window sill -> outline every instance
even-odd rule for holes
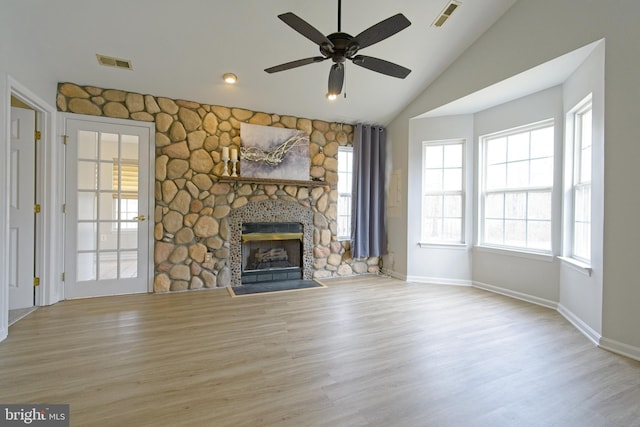
[[[446,243],[424,242],[418,242],[417,245],[421,248],[447,249],[458,250],[465,250],[469,247],[464,243]]]
[[[540,261],[549,262],[553,262],[554,257],[550,254],[524,251],[513,249],[500,248],[487,246],[474,246],[474,250],[481,252],[510,256],[530,259]]]
[[[569,267],[578,272],[590,277],[592,274],[592,270],[591,265],[586,263],[582,262],[570,257],[558,256],[557,258]]]

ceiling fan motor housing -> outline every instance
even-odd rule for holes
[[[337,32],[328,35],[327,38],[334,46],[324,43],[320,47],[320,51],[326,58],[331,58],[334,63],[340,63],[345,62],[346,59],[351,59],[356,54],[360,47],[354,37],[346,33],[341,32]]]

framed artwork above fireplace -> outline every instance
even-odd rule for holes
[[[309,137],[306,132],[294,129],[290,129],[241,123],[240,128],[241,145],[240,154],[240,166],[241,176],[247,178],[302,180],[309,180],[310,174]]]

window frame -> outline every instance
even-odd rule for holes
[[[478,247],[528,254],[552,256],[553,252],[553,239],[554,217],[553,211],[556,167],[556,125],[554,117],[543,120],[479,136],[480,157],[477,176],[478,180],[477,230]],[[550,158],[553,172],[549,185],[541,186],[528,185],[516,187],[507,185],[487,190],[487,181],[488,161],[487,146],[489,141],[521,134],[531,133],[546,128],[551,128],[553,135],[553,150]],[[487,241],[485,237],[487,194],[503,194],[505,198],[507,194],[521,193],[525,195],[527,206],[524,219],[525,223],[525,242],[528,242],[528,232],[530,223],[543,221],[549,223],[549,247],[544,249],[535,247],[511,245],[505,243],[501,244]],[[529,218],[528,205],[530,195],[536,193],[548,193],[550,201],[550,208],[548,214],[549,220]],[[525,160],[529,162],[529,167],[532,160],[544,159],[550,157],[531,157],[531,146],[529,141],[529,153],[526,159],[519,159],[510,161],[505,157],[505,164],[519,162]],[[502,218],[503,222],[508,219],[503,213]],[[507,208],[503,204],[503,211]],[[504,155],[508,155],[508,150]]]
[[[589,144],[589,149],[591,153],[590,161],[593,155],[593,107],[592,94],[589,94],[569,111],[567,120],[570,133],[566,140],[566,162],[567,176],[569,181],[567,196],[570,200],[564,202],[568,208],[566,222],[567,226],[566,233],[569,242],[565,250],[565,257],[575,260],[584,265],[590,266],[592,249],[592,232],[591,211],[589,215],[589,221],[579,221],[584,224],[588,224],[588,247],[585,251],[589,253],[589,258],[576,254],[576,226],[578,222],[576,218],[577,211],[576,204],[578,190],[589,189],[589,212],[592,208],[592,184],[593,180],[592,161],[589,168],[590,172],[588,182],[581,179],[584,159],[582,156],[583,152],[583,138],[582,129],[583,117],[587,112],[591,112],[591,140]]]
[[[351,239],[352,224],[352,217],[353,213],[352,209],[353,195],[353,175],[354,171],[353,156],[354,153],[353,146],[341,146],[338,148],[337,159],[337,168],[338,182],[336,190],[338,194],[336,205],[337,210],[336,219],[336,239],[339,241],[347,241]],[[346,173],[350,174],[351,184],[348,192],[340,192],[340,177]],[[340,153],[348,153],[351,158],[351,164],[347,172],[341,168]],[[342,217],[347,217],[349,226],[348,225],[349,235],[341,234],[340,221]],[[340,202],[343,198],[348,196],[349,199],[348,216],[341,212],[344,208]]]
[[[420,245],[431,246],[462,246],[466,245],[466,160],[467,141],[463,138],[454,139],[423,141],[421,155],[421,202],[420,225]],[[429,196],[442,196],[444,205],[444,196],[459,195],[461,204],[460,209],[460,235],[458,240],[430,239],[426,238],[424,227],[425,207],[425,198]],[[425,165],[426,153],[427,148],[439,146],[443,147],[443,157],[444,155],[444,146],[460,145],[461,149],[461,165],[459,168],[461,173],[459,190],[426,190],[425,186],[427,166]],[[445,212],[442,206],[441,227],[444,227]],[[445,168],[443,159],[442,170],[454,168]]]

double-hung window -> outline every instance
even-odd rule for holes
[[[554,169],[554,124],[552,120],[538,123],[481,137],[482,157],[482,173],[480,215],[480,244],[494,247],[539,252],[552,252],[551,241],[552,196]]]
[[[351,236],[351,213],[353,174],[353,147],[340,147],[338,153],[338,197],[337,208],[338,212],[337,225],[337,238],[340,240],[349,240]]]
[[[591,166],[592,152],[592,106],[590,97],[577,107],[574,114],[573,149],[573,172],[572,195],[572,257],[582,261],[589,262],[591,257],[591,190],[592,170]]]
[[[422,207],[421,242],[437,244],[459,244],[464,243],[464,162],[465,145],[464,140],[423,142],[422,159],[423,168],[422,181]]]

